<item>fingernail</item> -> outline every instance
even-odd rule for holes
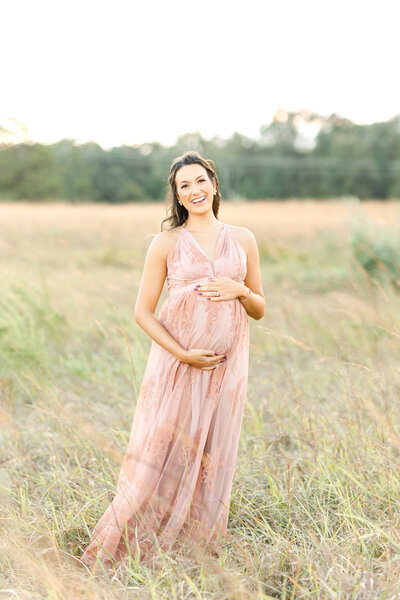
[[[218,355],[220,353],[215,352],[215,355]]]
[[[207,297],[207,299],[212,299],[209,297]]]
[[[200,295],[203,295],[203,293],[201,292],[197,293]]]

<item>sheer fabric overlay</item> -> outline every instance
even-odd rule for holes
[[[168,296],[162,305],[157,318],[175,339],[185,348],[202,348],[226,355],[226,362],[218,364],[216,369],[205,371],[183,363],[153,340],[151,346],[139,393],[127,450],[120,470],[115,497],[93,530],[90,542],[80,559],[94,571],[99,567],[107,571],[129,560],[147,561],[154,555],[157,546],[163,550],[180,550],[185,541],[219,553],[226,538],[230,499],[248,380],[249,334],[248,316],[244,307],[237,298],[226,301],[212,301],[194,291],[195,285],[207,282],[209,277],[228,276],[237,281],[244,281],[246,273],[246,253],[231,233],[227,225],[222,224],[212,264],[194,236],[184,228],[179,231],[177,242],[167,258]]]

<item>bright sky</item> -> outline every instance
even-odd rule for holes
[[[290,110],[308,109],[327,116],[334,112],[360,123],[388,120],[399,112],[397,0],[324,0],[202,0],[198,2],[187,0],[3,0],[0,7],[1,28],[2,86],[0,97],[0,119],[14,118],[27,124],[29,139],[49,143],[67,137],[76,139],[77,143],[95,140],[105,147],[156,141],[171,145],[183,133],[199,131],[206,139],[216,135],[226,138],[236,131],[256,139],[261,125],[268,123],[279,108]]]

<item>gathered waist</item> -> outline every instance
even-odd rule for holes
[[[168,291],[170,296],[177,295],[175,294],[191,291],[197,284],[202,283],[206,283],[209,281],[208,278],[203,276],[203,277],[191,279],[190,281],[185,281],[179,280],[174,283],[168,282]]]
[[[209,282],[209,278],[202,276],[204,277],[194,278],[189,281],[185,280],[181,280],[175,279],[175,283],[172,277],[168,281],[168,292],[170,297],[174,296],[181,293],[186,293],[193,290],[194,287],[198,284],[205,284]],[[243,282],[245,280],[240,280]]]

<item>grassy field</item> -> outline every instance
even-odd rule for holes
[[[301,201],[236,203],[223,205],[219,217],[223,222],[250,227],[258,240],[267,310],[262,321],[250,320],[251,344],[249,383],[228,524],[229,538],[221,559],[160,557],[161,569],[155,570],[133,564],[129,572],[110,580],[90,576],[77,560],[89,538],[90,531],[110,501],[130,431],[134,409],[151,341],[134,321],[133,310],[146,250],[165,213],[161,205],[127,205],[123,206],[0,204],[0,599],[227,599],[400,599],[400,263],[400,203],[357,202],[352,199],[328,202]],[[165,285],[159,306],[168,293]]]

